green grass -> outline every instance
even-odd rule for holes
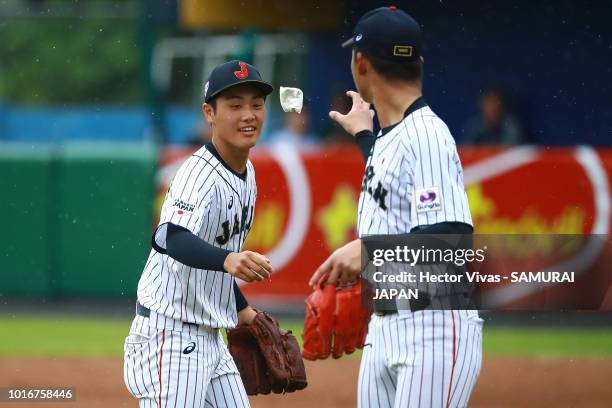
[[[0,356],[120,356],[123,352],[123,340],[130,328],[130,320],[105,319],[97,317],[87,318],[75,318],[58,316],[45,318],[24,317],[10,318],[0,318]]]
[[[129,329],[130,319],[120,319],[53,317],[43,318],[24,317],[7,318],[2,317],[0,321],[0,356],[122,356],[123,340]],[[485,327],[483,345],[485,354],[503,356],[587,357],[599,357],[612,358],[612,329],[518,328]],[[299,340],[302,327],[301,321],[284,321],[281,325],[286,329],[291,329]]]
[[[483,337],[483,346],[485,353],[492,355],[564,357],[603,357],[612,358],[612,329],[540,328],[522,328],[518,327],[508,328],[495,327],[490,329],[485,326]]]

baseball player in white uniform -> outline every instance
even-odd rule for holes
[[[370,260],[376,244],[384,238],[412,248],[419,248],[425,236],[433,234],[471,234],[473,230],[468,201],[464,188],[462,170],[454,139],[445,123],[432,111],[423,98],[421,81],[423,64],[420,26],[412,17],[395,7],[382,7],[364,14],[356,25],[354,35],[342,45],[352,48],[351,71],[359,93],[350,91],[346,93],[352,98],[352,109],[346,115],[330,111],[330,117],[355,136],[367,163],[358,208],[358,239],[336,250],[316,271],[309,284],[314,285],[325,274],[331,283],[355,281],[366,265],[361,255],[364,250]],[[408,307],[377,311],[372,316],[360,368],[358,388],[358,407],[466,407],[478,376],[482,358],[482,321],[475,310],[443,310],[414,302]],[[372,135],[374,112],[370,110],[370,102],[374,105],[381,129],[377,136]]]
[[[253,222],[255,200],[257,192],[253,167],[248,158],[249,150],[257,143],[265,118],[265,98],[272,90],[272,86],[264,81],[255,67],[240,61],[232,61],[215,67],[205,85],[203,112],[213,131],[212,143],[205,145],[183,163],[170,185],[161,212],[160,223],[153,236],[151,251],[138,285],[137,313],[124,344],[124,379],[129,392],[138,399],[141,407],[249,407],[249,401],[236,366],[223,340],[220,329],[234,327],[240,322],[250,323],[255,313],[248,305],[234,278],[250,281],[267,279],[273,269],[264,255],[241,249]]]

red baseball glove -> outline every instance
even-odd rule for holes
[[[326,359],[330,354],[335,358],[339,358],[344,354],[350,354],[358,348],[363,348],[371,313],[362,303],[361,295],[363,283],[361,279],[353,284],[346,286],[336,287],[331,284],[319,284],[315,290],[306,300],[306,316],[304,324],[302,356],[308,360]]]

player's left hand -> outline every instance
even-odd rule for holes
[[[366,102],[361,98],[360,94],[354,91],[347,91],[346,95],[352,98],[352,106],[350,111],[345,114],[335,111],[330,111],[329,114],[330,118],[342,126],[345,131],[353,136],[354,136],[359,132],[365,130],[373,131],[373,119],[375,112],[370,109],[370,104]]]
[[[315,288],[321,278],[327,275],[327,278],[320,282],[322,284],[326,282],[336,285],[338,283],[349,283],[355,281],[365,266],[366,257],[361,256],[366,253],[360,240],[358,239],[347,244],[333,252],[319,267],[312,276],[309,282],[310,287]]]
[[[238,324],[251,324],[251,323],[256,315],[257,315],[257,311],[254,310],[251,306],[247,306],[242,310],[238,313]]]

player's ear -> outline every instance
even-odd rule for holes
[[[210,104],[206,103],[205,102],[202,106],[202,110],[203,114],[204,115],[206,120],[211,126],[214,125],[214,109]]]
[[[364,75],[366,74],[368,69],[367,65],[368,63],[367,59],[362,52],[355,52],[355,65],[357,69],[357,71],[360,75]]]

